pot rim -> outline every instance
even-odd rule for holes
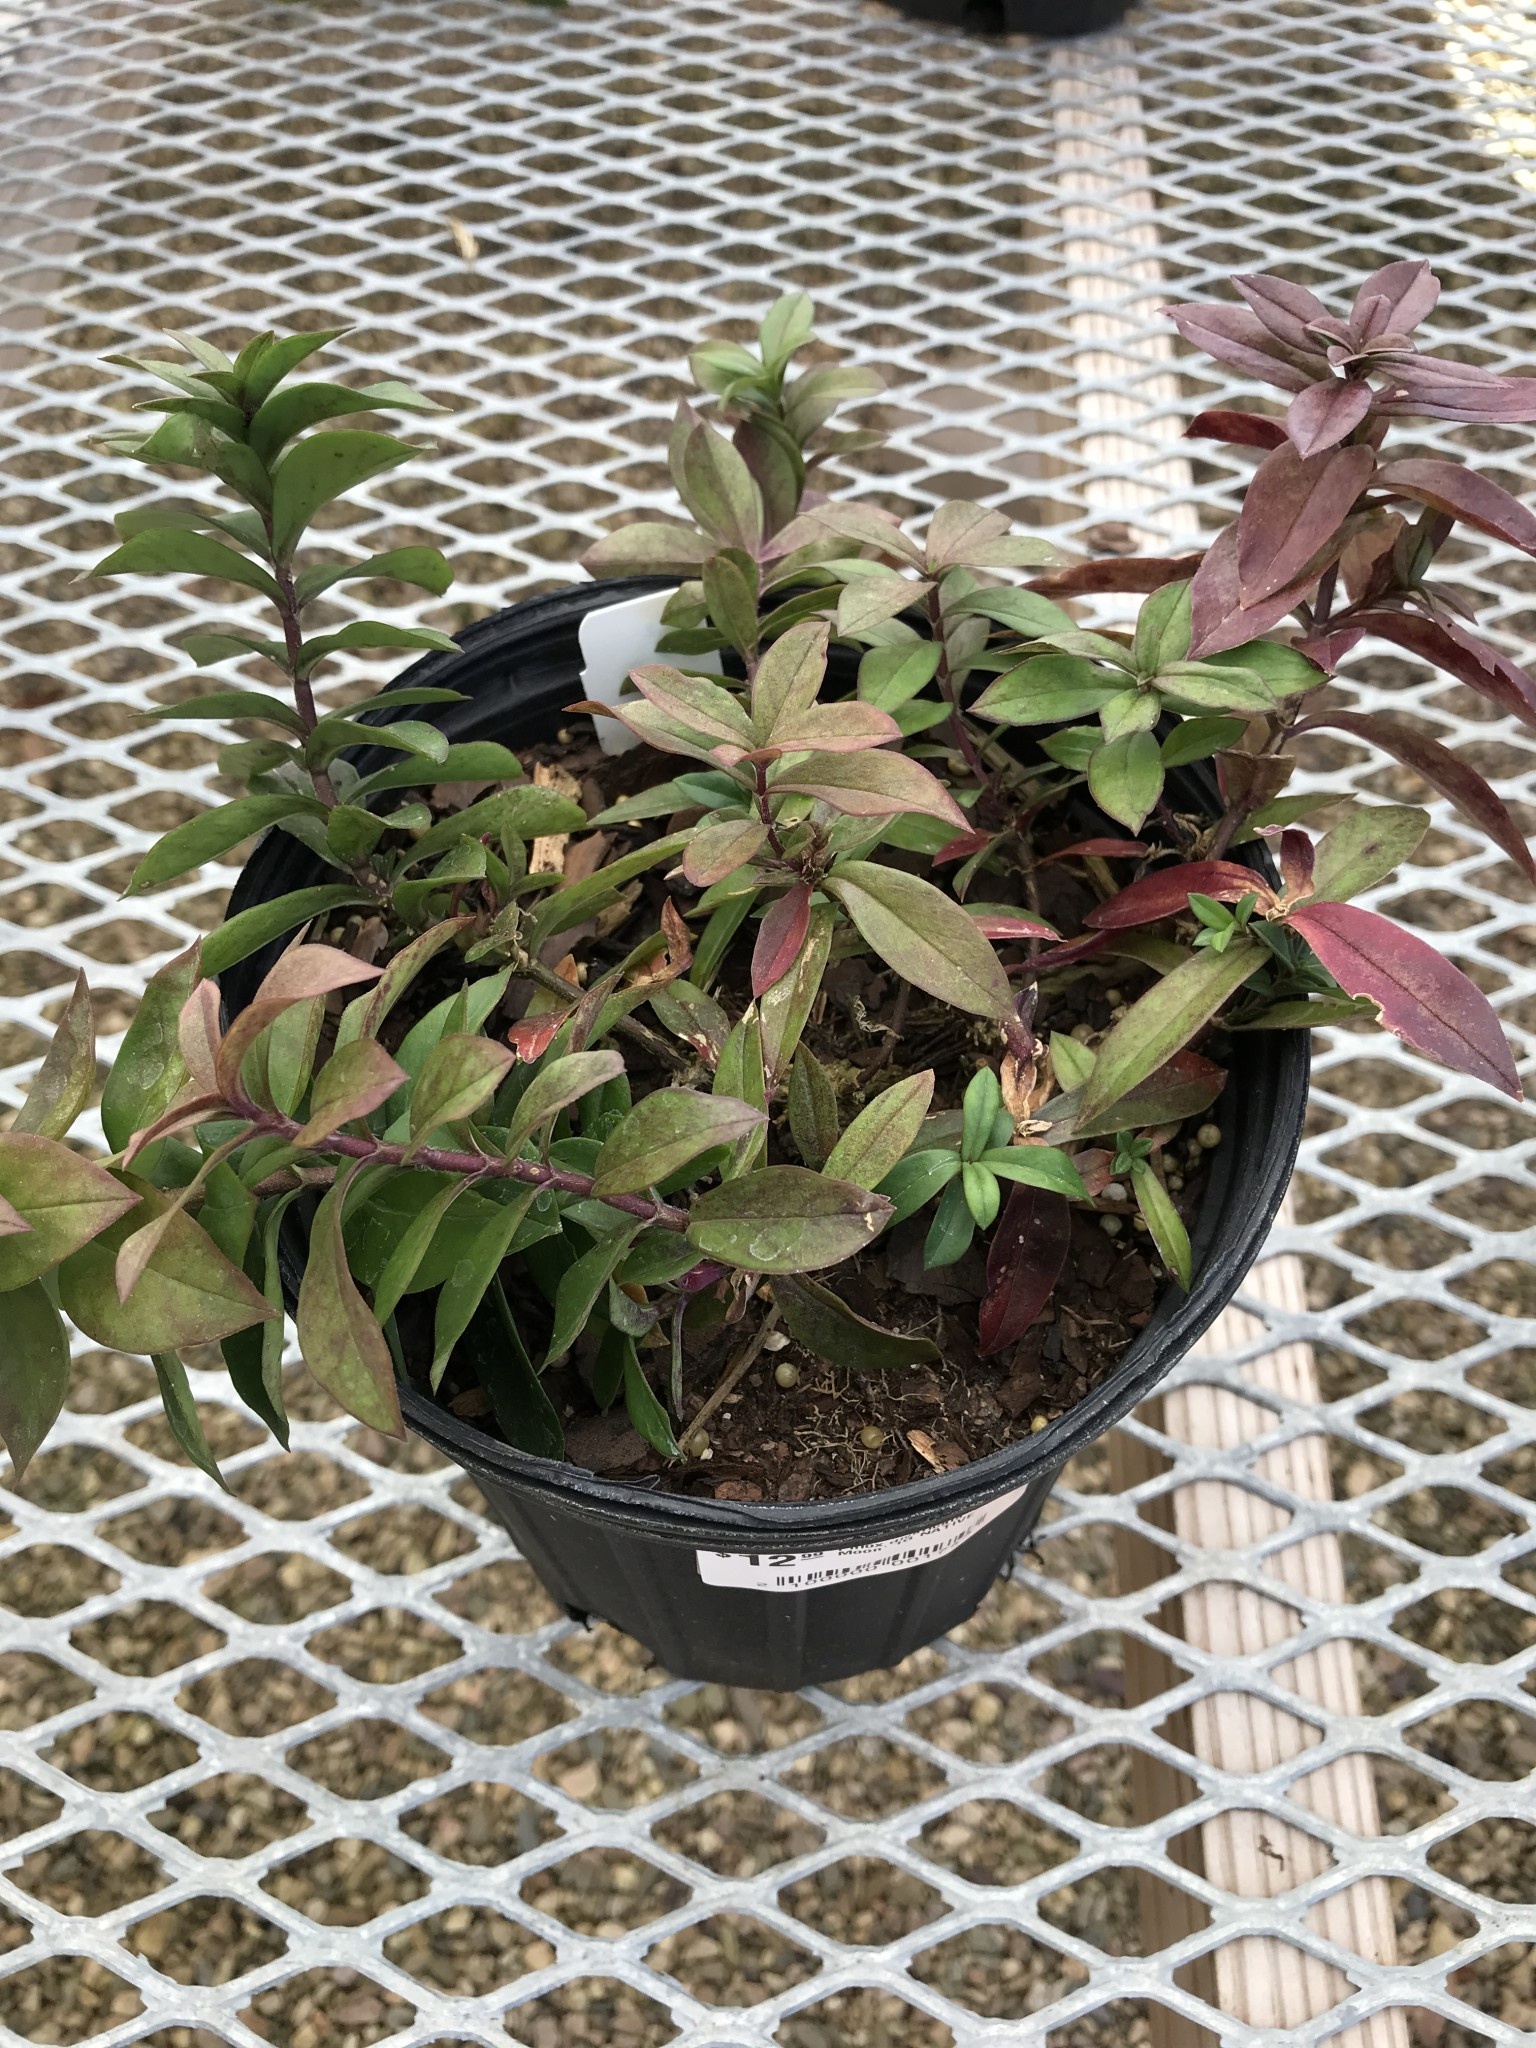
[[[1147,1324],[1103,1381],[1047,1428],[948,1473],[923,1475],[876,1492],[801,1503],[727,1502],[659,1492],[524,1452],[475,1428],[408,1383],[400,1385],[402,1411],[415,1432],[467,1469],[539,1494],[575,1497],[606,1521],[654,1537],[727,1550],[762,1549],[765,1535],[793,1538],[797,1549],[831,1546],[858,1529],[898,1535],[958,1515],[1055,1470],[1133,1409],[1192,1347],[1234,1296],[1261,1252],[1288,1186],[1302,1135],[1309,1064],[1308,1033],[1289,1031],[1247,1034],[1211,1118],[1223,1130],[1192,1236],[1196,1283],[1188,1295],[1167,1284]],[[520,683],[535,699],[523,713],[529,727],[557,717],[572,688],[580,620],[591,611],[677,583],[676,578],[645,576],[575,584],[502,609],[461,632],[459,653],[433,652],[404,670],[386,689],[456,680],[468,701],[435,708],[446,727],[485,723],[484,704]],[[252,854],[235,885],[228,915],[301,883],[281,869],[304,865],[311,857],[297,840],[269,831]],[[266,962],[260,953],[219,977],[227,1004],[242,982],[252,988]],[[1214,777],[1190,768],[1174,771],[1206,799],[1215,794]],[[526,668],[543,669],[546,702],[537,699],[537,678],[518,673],[519,656]],[[388,721],[386,702],[363,712],[369,724]],[[1259,868],[1268,864],[1261,848],[1240,848]]]

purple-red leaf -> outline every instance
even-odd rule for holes
[[[1221,902],[1238,902],[1247,894],[1273,901],[1272,894],[1262,876],[1237,863],[1222,861],[1200,861],[1169,867],[1138,880],[1088,913],[1084,923],[1096,929],[1124,929],[1156,921],[1186,910],[1191,893],[1199,893]]]
[[[932,857],[932,864],[937,866],[968,858],[985,850],[995,842],[998,837],[996,833],[984,830],[962,833],[939,849]]]
[[[1212,409],[1199,413],[1185,430],[1185,438],[1206,438],[1232,445],[1244,445],[1270,450],[1281,445],[1287,437],[1284,424],[1268,416],[1232,409]]]
[[[795,792],[808,794],[851,816],[886,816],[910,812],[932,816],[957,830],[967,829],[970,822],[943,784],[917,760],[884,750],[870,749],[854,754],[815,753],[790,763],[778,763],[769,776],[774,793]]]
[[[1363,282],[1356,296],[1350,319],[1350,330],[1363,342],[1388,332],[1409,335],[1435,307],[1440,295],[1440,283],[1424,259],[1406,259],[1383,266]]]
[[[1187,580],[1198,568],[1204,556],[1199,552],[1172,558],[1140,558],[1108,557],[1081,563],[1031,579],[1024,587],[1034,593],[1054,597],[1106,593],[1150,594],[1172,582]]]
[[[752,994],[759,999],[787,973],[797,958],[809,927],[811,892],[809,885],[800,882],[772,903],[760,923],[751,962]]]
[[[1060,935],[1048,924],[1036,918],[1010,910],[1002,911],[978,906],[969,912],[982,935],[995,942],[1019,939],[1036,938],[1054,942]]]
[[[1523,1091],[1496,1013],[1482,992],[1435,948],[1382,915],[1347,903],[1319,902],[1294,909],[1285,921],[1302,937],[1348,995],[1368,997],[1378,1005],[1384,1026],[1416,1049],[1519,1100]]]
[[[1410,459],[1383,466],[1376,480],[1381,487],[1401,493],[1451,515],[1530,554],[1536,554],[1536,515],[1500,486],[1456,462],[1432,459]]]
[[[1257,638],[1280,622],[1315,582],[1321,569],[1311,564],[1295,583],[1252,606],[1244,602],[1239,589],[1237,524],[1225,528],[1207,551],[1191,583],[1191,660],[1205,660]]]
[[[1364,630],[1404,648],[1446,672],[1528,724],[1536,724],[1536,681],[1507,657],[1453,620],[1394,610],[1379,610],[1354,614],[1354,623]]]
[[[1374,451],[1364,447],[1341,448],[1304,458],[1289,443],[1267,455],[1248,486],[1237,528],[1237,562],[1240,600],[1252,607],[1290,587],[1338,535],[1355,503],[1371,479],[1375,466]]]
[[[1115,858],[1138,858],[1146,856],[1151,850],[1145,843],[1132,839],[1093,838],[1077,842],[1044,857],[1039,864],[1043,866],[1053,862],[1082,857]]]
[[[1519,866],[1528,877],[1536,882],[1536,858],[1506,805],[1485,779],[1442,744],[1382,716],[1339,711],[1308,721],[1303,730],[1327,727],[1346,731],[1386,751],[1437,789]]]
[[[1185,340],[1217,360],[1250,376],[1296,393],[1313,381],[1313,376],[1291,361],[1291,353],[1247,307],[1218,304],[1193,303],[1168,306],[1163,309]]]
[[[1071,1238],[1071,1209],[1065,1196],[1022,1183],[1013,1183],[993,1234],[987,1261],[987,1290],[978,1314],[979,1349],[984,1356],[1005,1349],[1023,1336],[1045,1307],[1063,1268]]]
[[[901,737],[901,728],[889,713],[870,703],[847,700],[830,704],[817,704],[783,714],[761,743],[788,751],[815,750],[830,752],[858,752]]]
[[[1304,287],[1270,274],[1236,275],[1231,281],[1266,329],[1288,349],[1306,355],[1320,355],[1319,343],[1309,330],[1314,324],[1329,319],[1328,309],[1316,296]]]
[[[1312,385],[1292,401],[1286,420],[1288,437],[1302,457],[1309,457],[1329,449],[1347,438],[1369,413],[1374,396],[1370,386],[1361,380],[1327,380]]]
[[[1388,382],[1378,402],[1378,410],[1469,422],[1525,423],[1536,419],[1536,379],[1511,377],[1477,366],[1416,354],[1381,365]]]
[[[1311,890],[1314,870],[1314,845],[1306,833],[1295,828],[1288,828],[1281,833],[1280,863],[1283,883],[1288,893],[1295,896],[1304,896]]]

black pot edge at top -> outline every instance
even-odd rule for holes
[[[724,1502],[670,1494],[600,1477],[576,1465],[526,1454],[479,1430],[410,1385],[401,1388],[403,1410],[412,1427],[467,1467],[521,1493],[589,1504],[608,1525],[679,1543],[751,1551],[774,1533],[803,1549],[829,1545],[878,1523],[881,1534],[898,1536],[989,1502],[1008,1489],[1041,1481],[1138,1404],[1216,1319],[1260,1253],[1289,1182],[1301,1135],[1307,1093],[1308,1035],[1300,1031],[1251,1033],[1242,1038],[1212,1118],[1223,1131],[1223,1144],[1208,1157],[1209,1182],[1192,1235],[1196,1281],[1188,1297],[1170,1284],[1148,1323],[1108,1378],[1048,1428],[951,1472],[925,1476],[874,1494],[795,1504]],[[510,607],[464,629],[460,653],[433,652],[403,672],[395,686],[451,683],[467,701],[434,708],[451,739],[496,738],[515,748],[548,734],[577,693],[579,621],[589,612],[668,585],[673,578],[637,577],[579,584]],[[317,879],[318,864],[299,841],[274,829],[261,840],[235,884],[229,915]],[[282,948],[280,941],[220,976],[226,1011],[237,1014]],[[1190,802],[1214,802],[1214,776],[1201,766],[1174,771]],[[1258,869],[1268,865],[1262,848],[1234,850]],[[398,757],[357,757],[366,770]],[[363,715],[376,723],[390,715],[382,705]],[[511,692],[520,701],[505,711],[499,701]]]

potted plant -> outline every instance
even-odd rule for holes
[[[185,637],[194,665],[262,664],[255,680],[186,695],[151,715],[239,724],[219,765],[245,792],[173,829],[144,856],[129,893],[161,888],[261,833],[221,926],[154,976],[104,1086],[105,1162],[68,1142],[96,1078],[83,984],[0,1151],[1,1431],[19,1470],[48,1433],[68,1381],[68,1322],[97,1344],[151,1355],[179,1442],[216,1479],[180,1354],[217,1344],[237,1395],[284,1441],[284,1310],[310,1373],[364,1424],[419,1432],[465,1466],[559,1599],[632,1630],[676,1673],[782,1687],[889,1663],[968,1614],[1030,1528],[1061,1462],[1138,1401],[1227,1302],[1265,1239],[1300,1137],[1308,1026],[1381,1022],[1429,1055],[1517,1096],[1514,1062],[1487,999],[1428,943],[1351,901],[1414,851],[1425,811],[1288,793],[1297,735],[1339,729],[1412,767],[1530,876],[1536,865],[1505,805],[1470,767],[1405,723],[1336,707],[1327,675],[1366,634],[1405,648],[1535,723],[1536,683],[1478,636],[1433,567],[1458,519],[1536,553],[1536,518],[1460,463],[1383,452],[1397,417],[1533,418],[1536,385],[1417,352],[1410,334],[1436,297],[1427,267],[1403,263],[1368,278],[1346,320],[1282,279],[1237,279],[1244,303],[1171,309],[1185,336],[1291,395],[1286,416],[1208,412],[1190,430],[1263,451],[1238,518],[1201,557],[1063,565],[999,513],[950,503],[916,537],[885,510],[824,495],[825,463],[869,436],[828,425],[838,405],[876,388],[865,371],[791,365],[813,337],[803,295],[774,305],[753,348],[710,341],[692,357],[702,404],[678,409],[670,463],[688,517],[620,527],[588,559],[598,580],[514,607],[458,634],[315,614],[346,583],[447,588],[443,559],[421,546],[348,561],[311,527],[322,507],[414,452],[396,437],[336,420],[424,403],[400,385],[287,381],[331,335],[257,336],[234,358],[189,340],[190,363],[137,362],[166,385],[154,431],[119,437],[122,453],[224,486],[133,510],[98,573],[190,575],[265,604],[272,626],[212,622]],[[332,653],[356,647],[428,651],[368,706],[321,711],[314,679]],[[604,675],[591,636],[640,611],[658,658]],[[1129,593],[1135,618],[1085,624],[1082,595]]]

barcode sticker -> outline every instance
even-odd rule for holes
[[[987,1525],[1008,1511],[1023,1495],[1022,1487],[952,1520],[912,1534],[854,1548],[796,1553],[720,1553],[702,1550],[696,1552],[700,1580],[715,1586],[774,1592],[796,1592],[920,1566],[949,1555]]]

